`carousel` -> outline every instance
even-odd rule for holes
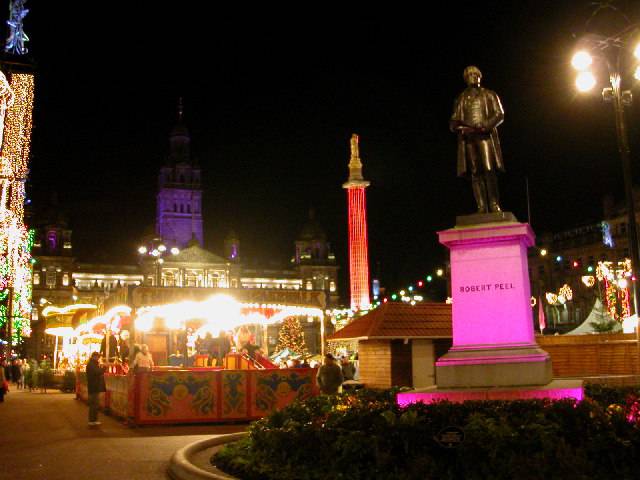
[[[46,323],[45,334],[55,336],[52,369],[56,372],[72,369],[82,364],[86,364],[91,353],[99,347],[102,336],[97,334],[79,334],[77,327],[81,324],[86,322],[87,317],[96,311],[97,306],[92,304],[75,304],[63,307],[49,306],[43,309],[42,314]]]
[[[260,418],[297,400],[306,398],[317,393],[315,368],[277,368],[269,359],[267,349],[267,327],[292,316],[320,318],[323,326],[323,311],[317,308],[269,304],[240,303],[225,295],[216,295],[201,302],[191,301],[141,308],[134,312],[128,306],[118,306],[77,326],[67,345],[78,347],[91,338],[92,351],[100,349],[108,368],[105,378],[107,391],[101,401],[104,408],[134,424],[152,424],[239,421]],[[140,371],[135,368],[139,348],[145,345],[155,363],[151,371]],[[78,367],[76,394],[79,399],[87,400],[86,379],[82,367]]]

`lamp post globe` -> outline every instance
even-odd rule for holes
[[[638,294],[637,281],[640,264],[640,258],[634,198],[630,151],[624,108],[630,106],[633,98],[630,90],[623,90],[623,80],[631,80],[632,76],[636,78],[635,73],[640,71],[640,43],[636,43],[640,37],[640,24],[633,24],[612,35],[590,34],[579,41],[581,49],[572,56],[571,65],[577,70],[576,85],[579,90],[585,92],[593,88],[598,80],[591,71],[591,67],[601,66],[605,68],[608,75],[607,84],[602,91],[602,97],[605,102],[612,103],[618,150],[622,164],[627,215],[628,248],[631,259],[631,280],[629,284],[632,296],[633,311],[638,316]],[[640,328],[636,328],[636,337],[638,344],[638,356],[640,362]]]

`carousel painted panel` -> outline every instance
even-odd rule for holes
[[[82,400],[86,402],[88,399],[88,391],[86,375],[85,371],[76,370],[76,398]]]
[[[130,378],[126,375],[105,374],[105,381],[107,390],[109,393],[109,410],[115,415],[126,419],[131,415],[130,408]]]
[[[248,370],[224,370],[220,372],[221,384],[221,418],[230,420],[235,419],[243,419],[248,418],[248,407],[250,396],[248,388],[249,387]]]
[[[154,423],[203,422],[216,420],[218,405],[217,384],[219,380],[219,373],[215,371],[204,371],[175,370],[171,371],[155,371],[147,373],[138,374],[139,379],[137,401],[137,412],[136,421],[140,423]]]
[[[293,369],[283,369],[257,370],[249,372],[251,380],[250,387],[253,393],[253,400],[250,405],[249,417],[262,417],[282,408],[297,400],[304,400],[316,394],[316,369],[308,368],[295,368]]]

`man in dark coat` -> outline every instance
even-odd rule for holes
[[[340,366],[336,364],[335,357],[330,353],[325,354],[325,362],[323,366],[319,368],[317,375],[317,382],[322,393],[329,395],[336,394],[343,381],[343,375]]]
[[[106,387],[104,377],[105,368],[99,364],[100,354],[99,352],[93,352],[87,365],[86,370],[88,397],[89,413],[88,422],[89,426],[94,426],[102,424],[98,421],[99,397],[100,393],[106,391]]]

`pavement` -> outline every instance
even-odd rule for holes
[[[88,406],[84,403],[75,399],[75,394],[62,393],[57,390],[50,390],[46,393],[18,390],[13,386],[0,407],[0,480],[30,480],[34,479],[59,480],[74,479],[108,480],[119,479],[143,480],[168,479],[167,471],[171,457],[178,450],[190,444],[210,439],[215,435],[242,432],[246,430],[248,424],[204,424],[131,427],[124,424],[120,419],[100,413],[99,419],[103,424],[97,427],[87,427]]]

